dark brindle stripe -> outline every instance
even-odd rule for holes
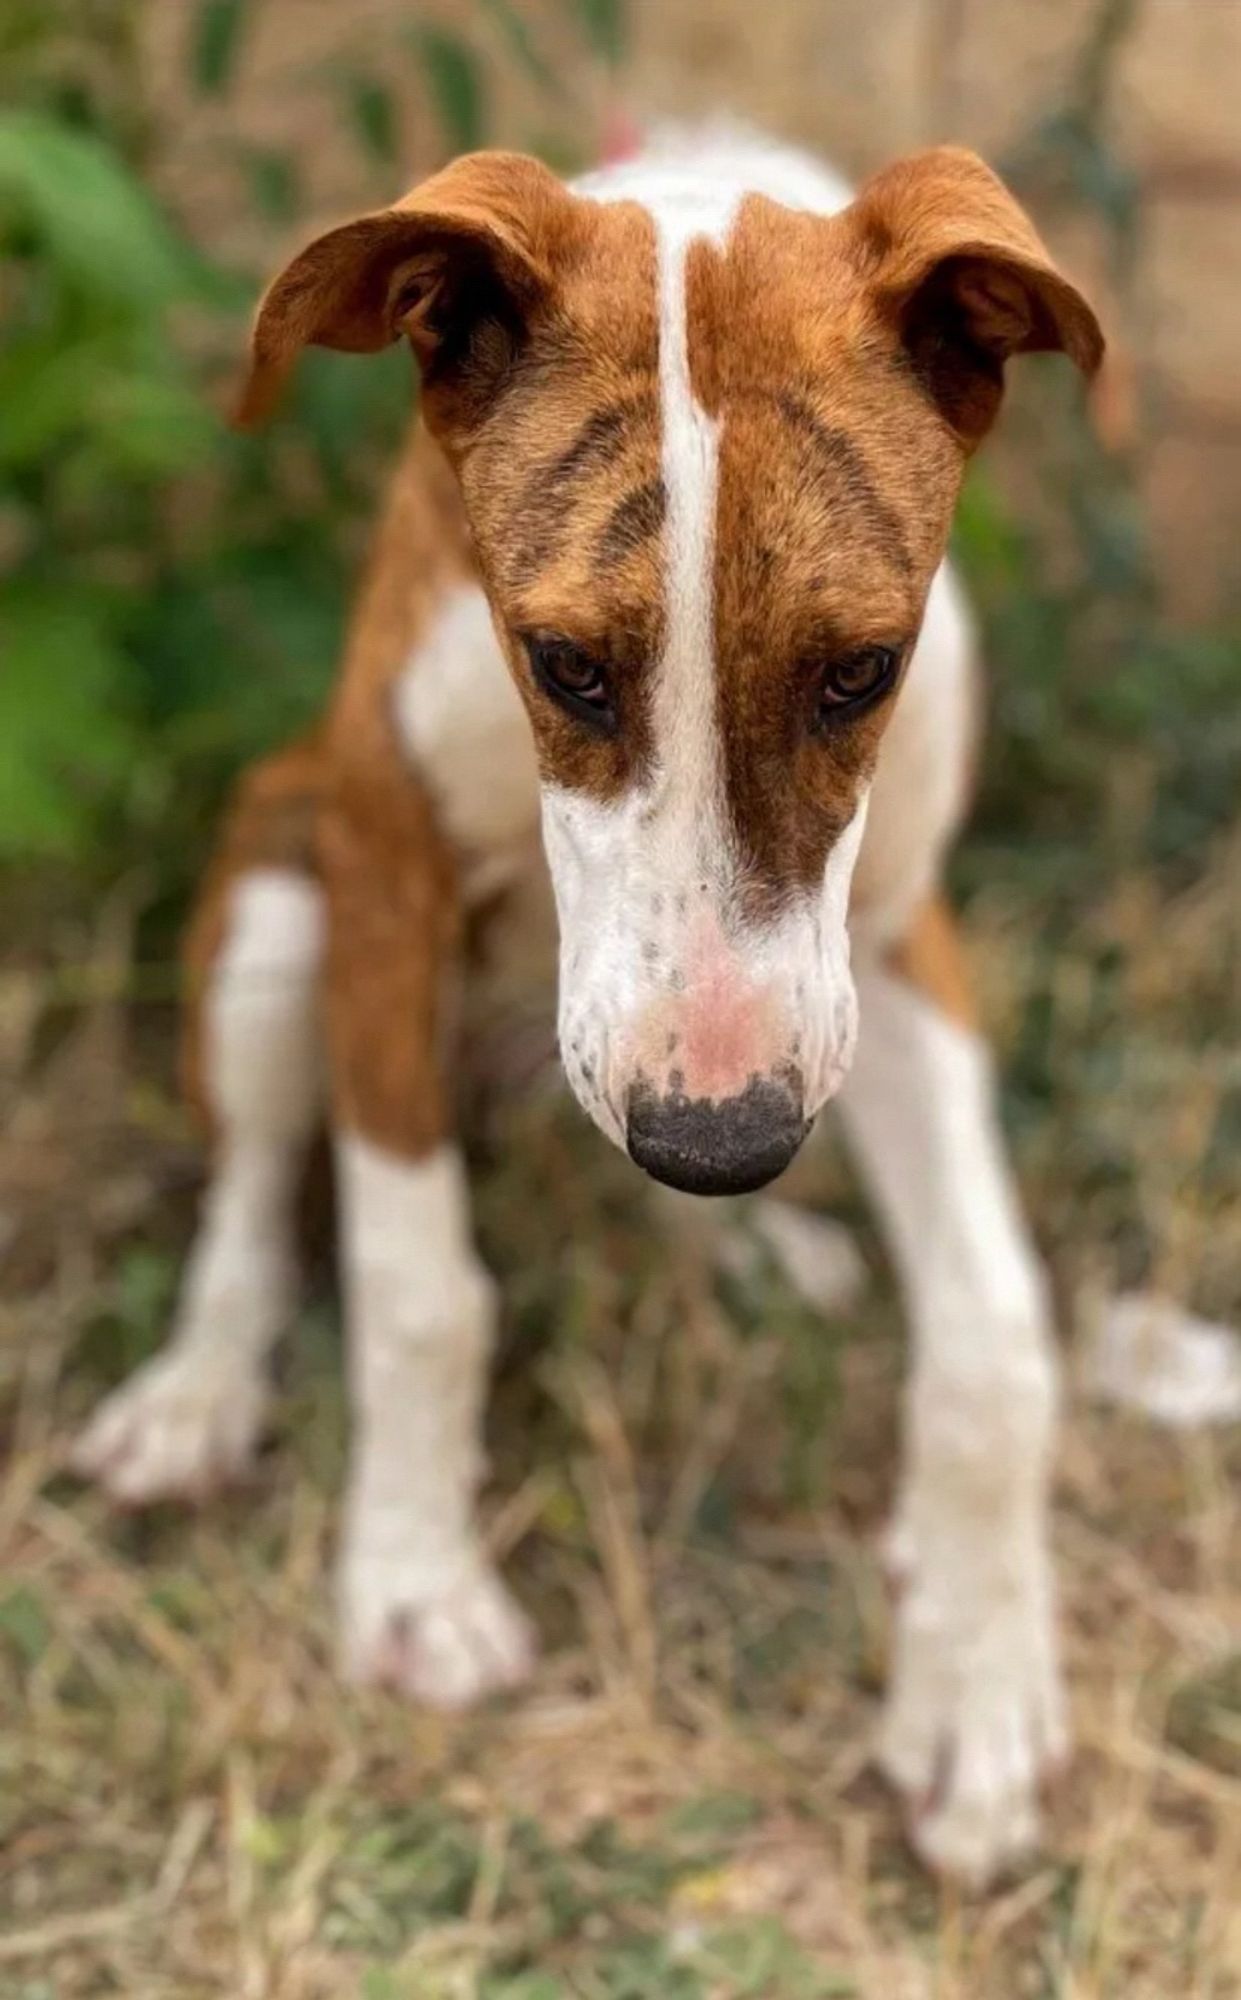
[[[591,414],[584,423],[570,446],[539,468],[528,483],[524,498],[529,503],[537,496],[545,499],[556,496],[584,471],[611,464],[623,449],[628,421],[647,399],[643,398],[616,404]]]
[[[656,413],[656,399],[649,390],[590,414],[571,443],[555,456],[540,463],[524,484],[515,516],[516,542],[509,567],[513,575],[531,575],[547,561],[584,476],[606,469],[625,453],[636,426]]]
[[[852,437],[839,428],[825,423],[805,399],[789,391],[754,390],[745,392],[769,403],[787,425],[804,439],[829,480],[834,493],[843,488],[848,498],[865,514],[885,550],[905,575],[911,573],[915,564],[900,516],[884,499],[863,454]]]
[[[604,565],[614,564],[640,549],[645,542],[660,532],[665,518],[667,497],[664,481],[661,476],[629,492],[616,506],[599,540],[597,554],[599,562]]]

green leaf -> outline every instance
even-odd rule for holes
[[[585,34],[592,51],[612,68],[619,66],[625,52],[627,29],[624,0],[572,0],[572,7]]]
[[[35,1666],[44,1655],[52,1634],[51,1624],[39,1596],[29,1586],[18,1586],[0,1601],[0,1638],[8,1642],[26,1666]]]
[[[5,415],[0,430],[0,465],[11,471],[36,463],[61,441],[92,422],[97,388],[111,360],[111,343],[99,336],[65,340],[63,345],[47,339],[16,343],[0,355],[0,407]]]
[[[442,128],[454,152],[474,150],[483,143],[485,130],[485,92],[480,66],[471,48],[459,37],[435,26],[417,25],[411,32],[411,41],[419,57]]]
[[[300,189],[297,163],[294,155],[282,148],[255,146],[239,147],[238,157],[254,206],[266,220],[284,224],[294,218],[300,206]]]
[[[199,0],[193,30],[190,54],[192,76],[199,94],[205,96],[219,95],[225,90],[234,72],[247,12],[247,0]]]
[[[118,336],[113,328],[104,331],[59,345],[45,340],[21,343],[0,356],[0,407],[6,414],[0,433],[0,466],[15,470],[36,464],[58,446],[87,437],[106,452],[114,475],[127,473],[146,481],[199,463],[219,435],[219,425],[199,395],[176,371],[175,359],[154,342]]]
[[[108,444],[117,467],[127,475],[146,480],[190,468],[206,459],[219,435],[219,427],[212,413],[186,383],[135,372],[117,376],[102,387],[95,411],[98,435]]]
[[[174,1302],[179,1274],[176,1260],[168,1250],[137,1244],[120,1254],[113,1282],[115,1311],[128,1336],[135,1341],[133,1352],[144,1356],[153,1351],[161,1339]]]
[[[28,583],[10,585],[0,598],[0,858],[71,853],[81,848],[90,832],[93,806],[102,792],[115,788],[126,774],[133,748],[132,730],[125,718],[130,679],[129,662],[111,639],[102,607],[86,593]]]
[[[997,582],[1010,591],[1018,590],[1023,580],[1024,554],[1021,539],[1008,510],[986,478],[976,472],[967,479],[958,506],[953,529],[953,549],[972,582],[994,588]]]
[[[344,79],[347,105],[354,130],[367,153],[380,164],[389,165],[397,159],[399,152],[398,114],[394,97],[387,87],[373,78],[358,73]]]
[[[570,96],[567,87],[541,53],[527,23],[511,0],[481,0],[483,11],[491,16],[517,64],[531,80],[549,95],[561,99]]]
[[[97,139],[34,111],[0,111],[0,254],[32,235],[42,243],[70,281],[100,298],[146,314],[197,284],[199,274],[190,253],[177,242],[147,194],[113,149]]]

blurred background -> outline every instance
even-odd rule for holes
[[[493,1539],[545,1631],[548,1658],[533,1693],[510,1711],[451,1725],[340,1691],[331,1672],[329,1567],[344,1441],[338,1332],[321,1219],[304,1321],[282,1369],[277,1438],[252,1494],[204,1516],[116,1520],[57,1473],[71,1427],[162,1336],[202,1165],[173,1084],[177,931],[231,775],[313,715],[330,680],[376,497],[410,404],[406,361],[310,355],[285,413],[255,440],[223,422],[256,291],[282,254],[319,225],[390,198],[459,149],[525,146],[567,171],[591,163],[620,119],[735,112],[821,151],[857,177],[904,149],[947,137],[977,145],[1024,198],[1109,325],[1115,364],[1089,413],[1067,368],[1028,362],[963,498],[955,546],[984,621],[992,714],[978,806],[953,872],[1004,1077],[1005,1114],[1074,1360],[1102,1290],[1137,1282],[1241,1323],[1241,592],[1236,554],[1241,506],[1241,5],[1213,0],[442,0],[0,0],[0,1727],[0,1992],[25,2000],[227,1995],[267,2000],[648,2000],[994,2000],[1241,1994],[1241,1585],[1235,1432],[1172,1439],[1073,1399],[1057,1502],[1082,1753],[1035,1873],[991,1904],[963,1909],[914,1870],[864,1755],[888,1636],[872,1538],[890,1497],[902,1342],[889,1281],[845,1162],[827,1153],[806,1193],[858,1226],[873,1274],[865,1304],[825,1327],[760,1254],[719,1282],[690,1243],[659,1243],[635,1176],[544,1092],[521,1091],[474,1134],[484,1242],[508,1305],[494,1436]]]

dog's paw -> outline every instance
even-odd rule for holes
[[[170,1349],[150,1360],[105,1400],[73,1445],[68,1461],[71,1472],[99,1483],[111,1499],[123,1506],[138,1506],[168,1498],[199,1503],[224,1486],[242,1479],[250,1467],[266,1416],[269,1394],[266,1379],[249,1364],[228,1371],[214,1355]]]
[[[904,1798],[910,1842],[928,1867],[980,1890],[1027,1856],[1039,1841],[1039,1789],[1066,1763],[1068,1732],[1044,1554],[1033,1548],[985,1585],[963,1565],[935,1581],[910,1573],[900,1605],[894,1673],[878,1746],[879,1763]]]
[[[385,1687],[434,1708],[462,1709],[494,1693],[514,1689],[530,1677],[537,1654],[533,1628],[492,1569],[479,1558],[465,1567],[456,1582],[429,1588],[416,1563],[357,1555],[345,1559],[341,1581],[342,1661],[346,1677],[356,1684]]]
[[[1158,1423],[1178,1429],[1241,1419],[1241,1339],[1233,1329],[1203,1320],[1157,1294],[1131,1293],[1112,1299],[1100,1316],[1083,1358],[1082,1372],[1087,1392],[1104,1401],[1140,1411]]]

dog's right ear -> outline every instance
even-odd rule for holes
[[[551,292],[553,260],[573,227],[576,203],[549,169],[525,155],[487,152],[462,157],[388,209],[362,216],[316,239],[277,276],[261,302],[254,329],[248,375],[235,414],[243,428],[257,425],[271,412],[303,346],[314,344],[351,352],[375,352],[406,336],[418,357],[429,402],[453,403],[449,415],[464,419],[481,407],[532,317]]]

